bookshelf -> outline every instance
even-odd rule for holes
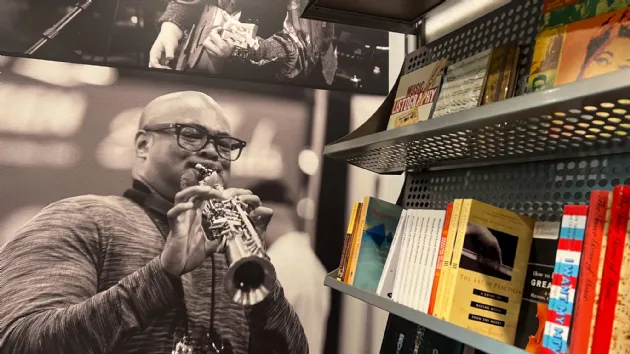
[[[525,93],[543,0],[515,0],[407,54],[399,76],[416,70],[438,59],[448,58],[450,62],[456,62],[485,50],[516,40],[521,47],[514,98],[388,131],[386,129],[398,82],[394,86],[377,111],[361,126],[341,139],[325,146],[324,156],[382,175],[406,173],[401,206],[412,209],[445,209],[448,202],[458,198],[472,198],[543,221],[560,221],[564,204],[587,204],[592,189],[610,190],[618,184],[630,184],[630,71],[626,69],[561,86],[541,92]],[[517,347],[500,342],[336,280],[336,270],[325,278],[324,285],[490,354],[527,353]],[[366,21],[364,25],[379,28],[377,23]],[[419,29],[420,44],[424,43],[423,33]],[[316,0],[303,0],[312,3]]]
[[[399,304],[387,298],[376,295],[356,288],[336,279],[336,270],[327,275],[324,282],[325,285],[340,292],[377,307],[391,314],[394,314],[409,321],[423,325],[426,328],[457,340],[464,344],[470,345],[489,354],[527,354],[527,352],[515,347],[484,336],[464,328],[439,319],[435,317]]]

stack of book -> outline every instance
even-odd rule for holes
[[[629,231],[630,186],[616,186],[613,191],[591,191],[589,205],[565,205],[561,222],[537,222],[525,216],[472,199],[456,199],[444,210],[408,209],[371,197],[354,204],[338,272],[338,279],[363,290],[385,297],[406,306],[533,353],[611,353],[630,352],[630,340],[626,335],[630,330],[626,296],[630,296],[630,284],[627,280],[630,269],[630,244],[625,241]]]

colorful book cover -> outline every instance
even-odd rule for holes
[[[458,233],[463,235],[463,245],[456,274],[451,270],[451,277],[456,277],[455,285],[451,291],[454,295],[448,318],[449,322],[505,343],[512,345],[514,341],[533,235],[534,220],[511,211],[474,200],[470,200],[462,208]]]
[[[566,354],[568,350],[568,342],[570,331],[581,256],[587,218],[588,206],[582,205],[566,205],[564,210],[553,275],[543,341],[542,354]]]
[[[561,26],[556,28],[550,29],[539,33],[536,40],[528,82],[528,92],[532,92],[543,91],[554,87],[558,68],[561,58],[561,54],[566,33],[566,26]]]
[[[535,225],[526,278],[514,345],[532,354],[542,354],[543,337],[547,316],[549,297],[561,224],[560,222],[538,221]]]
[[[539,31],[545,30],[559,26],[568,24],[590,18],[607,13],[616,11],[630,6],[630,0],[544,0],[543,5],[543,15],[539,27]]]
[[[595,328],[591,350],[593,354],[606,353],[617,353],[611,349],[620,339],[617,332],[613,335],[615,323],[619,324],[619,321],[629,321],[625,303],[622,309],[618,312],[619,298],[626,300],[627,294],[623,294],[619,291],[629,291],[625,286],[626,279],[622,277],[626,239],[628,235],[627,229],[628,225],[628,216],[630,209],[630,186],[616,186],[613,190],[613,205],[606,249],[605,264],[602,275],[600,295],[598,301]]]
[[[426,120],[431,116],[439,93],[447,63],[447,59],[443,59],[425,66],[419,69],[404,75],[400,78],[388,125],[387,130],[393,129]]]
[[[602,244],[606,223],[607,215],[609,218],[610,212],[611,200],[609,191],[595,190],[590,193],[589,211],[584,242],[583,251],[578,280],[575,305],[575,312],[571,334],[569,347],[572,354],[587,354],[589,339],[591,331],[591,323],[594,317],[594,307],[596,299],[596,288],[597,284],[601,278],[598,274]]]
[[[354,278],[352,285],[358,288],[375,294],[379,283],[395,232],[403,210],[400,206],[373,197],[369,197],[369,202],[364,204],[367,210],[362,232],[360,235],[361,241],[358,252],[358,258]]]
[[[630,9],[626,8],[615,12],[609,13],[567,25],[560,56],[560,60],[554,85],[557,86],[620,70],[630,66]]]

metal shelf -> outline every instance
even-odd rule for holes
[[[481,164],[499,164],[521,161],[537,161],[571,157],[596,156],[630,151],[628,140],[630,129],[630,69],[619,71],[568,84],[546,91],[532,93],[392,130],[373,133],[362,136],[356,131],[337,142],[327,145],[323,151],[326,156],[381,174],[394,173],[440,166],[459,167]],[[382,121],[391,104],[390,96],[372,119]]]
[[[436,332],[465,344],[476,348],[488,354],[527,354],[527,352],[521,349],[468,330],[464,328],[439,319],[425,313],[420,312],[399,304],[389,299],[358,289],[336,279],[336,270],[327,275],[324,282],[325,285],[340,292],[351,296],[373,306],[377,307]]]
[[[300,0],[301,12],[301,17],[308,19],[337,23],[408,34],[417,34],[418,26],[425,14],[444,2],[446,0],[426,0],[422,1],[412,0],[388,0],[387,6],[383,6],[382,0]]]

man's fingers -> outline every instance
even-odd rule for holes
[[[180,215],[185,212],[194,208],[195,206],[193,202],[188,202],[184,203],[181,203],[177,204],[167,212],[167,218],[170,220],[174,220]]]
[[[249,215],[255,222],[258,226],[265,227],[266,227],[269,222],[270,222],[273,215],[273,209],[267,207],[261,206],[252,211]]]
[[[224,189],[224,194],[225,198],[229,199],[237,196],[252,195],[254,194],[249,190],[241,188],[229,188],[225,190]]]
[[[238,196],[238,199],[249,206],[251,209],[255,209],[261,207],[262,203],[259,197],[255,195],[252,194],[248,195],[243,194]]]
[[[207,38],[203,43],[204,48],[206,48],[211,55],[215,57],[219,57],[220,55],[220,50],[218,46],[214,43],[212,42],[210,38]]]
[[[172,60],[175,56],[175,51],[176,45],[174,45],[164,44],[164,48],[165,56],[167,60]]]
[[[208,186],[193,186],[185,189],[176,194],[174,200],[175,204],[185,202],[189,200],[194,197],[197,199],[205,200],[210,199],[224,199],[223,194],[218,190]]]

